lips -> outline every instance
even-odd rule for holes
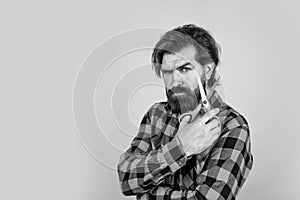
[[[176,89],[168,90],[168,91],[170,95],[175,95],[173,96],[180,95],[185,95],[191,92],[184,88],[174,88]]]
[[[175,95],[185,95],[185,93],[183,92],[178,93],[172,94]]]

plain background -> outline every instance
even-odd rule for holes
[[[185,23],[195,23],[210,30],[222,47],[222,76],[226,92],[226,101],[246,116],[250,124],[254,159],[253,169],[238,198],[243,200],[262,199],[299,199],[300,174],[299,165],[299,101],[298,86],[299,72],[299,37],[300,33],[299,22],[299,4],[296,0],[276,1],[175,1],[99,1],[93,0],[69,1],[63,0],[41,1],[1,0],[0,5],[0,80],[1,94],[0,187],[0,199],[70,199],[74,200],[119,199],[135,199],[131,197],[123,197],[120,192],[116,172],[102,165],[85,150],[77,137],[72,108],[72,94],[74,81],[82,63],[94,47],[108,38],[123,31],[144,27],[158,27],[169,29]],[[163,93],[151,94],[144,91],[133,96],[133,102],[142,102],[137,100],[144,98],[149,100],[160,98]],[[132,119],[136,124],[150,101],[146,101],[132,111]],[[130,138],[118,142],[129,145]]]

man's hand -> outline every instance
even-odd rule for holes
[[[219,111],[219,109],[212,109],[206,113],[202,116],[197,118],[197,119],[190,123],[188,123],[190,120],[188,116],[183,118],[180,124],[179,129],[177,135],[182,145],[183,149],[187,156],[200,153],[204,151],[211,146],[214,142],[219,136],[221,128],[219,119],[215,116]]]

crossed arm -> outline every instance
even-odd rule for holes
[[[222,131],[221,136],[210,154],[204,171],[198,174],[196,180],[196,185],[195,189],[186,189],[176,190],[170,187],[164,186],[161,184],[167,176],[172,175],[186,164],[187,160],[186,156],[176,135],[169,143],[157,149],[152,149],[151,138],[151,132],[154,127],[151,123],[149,115],[145,114],[141,123],[138,134],[131,143],[131,147],[120,157],[120,161],[118,165],[118,171],[122,192],[126,195],[137,195],[137,199],[207,199],[211,200],[222,199],[234,199],[245,180],[252,166],[252,156],[250,152],[250,147],[249,130],[247,125],[242,119],[233,117],[224,127]]]

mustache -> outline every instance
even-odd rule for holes
[[[177,93],[187,93],[191,94],[192,92],[190,89],[182,87],[175,87],[177,88],[167,89],[167,94],[171,96],[175,95]]]

